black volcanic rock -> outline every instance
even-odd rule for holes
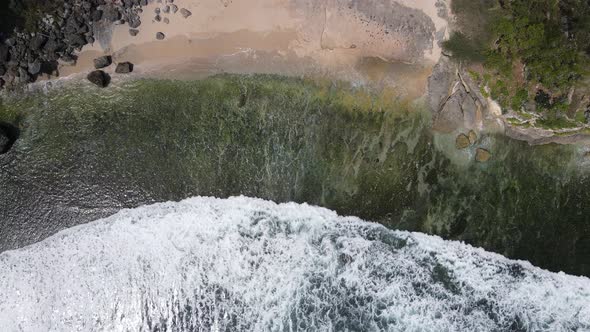
[[[103,16],[103,11],[101,10],[96,10],[91,13],[90,17],[92,21],[97,22],[101,20]]]
[[[101,70],[96,70],[94,71],[93,71],[87,75],[87,79],[92,83],[102,88],[107,87],[110,82],[110,77],[108,74]]]
[[[121,15],[119,11],[116,7],[111,6],[107,7],[103,10],[103,19],[110,22],[114,22],[119,20],[121,19]]]
[[[156,37],[156,39],[161,40],[165,39],[165,37],[164,33],[160,32],[157,32]]]
[[[0,63],[3,63],[8,61],[9,52],[9,48],[7,45],[1,44],[0,45]]]
[[[122,63],[118,63],[116,68],[115,72],[120,74],[124,74],[132,72],[133,70],[134,65],[132,63],[128,62],[120,62]]]
[[[42,48],[44,46],[47,41],[47,37],[46,37],[42,35],[37,35],[33,37],[32,37],[29,44],[30,49],[34,50],[38,50]]]
[[[112,64],[112,57],[107,55],[99,57],[95,59],[94,60],[94,65],[96,69],[99,69],[107,67]]]
[[[28,64],[28,72],[32,75],[37,75],[41,71],[41,67],[42,65],[40,61],[37,60],[33,62]]]

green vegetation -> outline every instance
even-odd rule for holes
[[[573,88],[586,89],[581,83],[590,76],[588,71],[590,50],[590,2],[583,0],[508,0],[504,1],[488,0],[453,0],[452,10],[458,17],[458,29],[444,45],[445,49],[453,54],[457,60],[467,64],[475,62],[484,64],[484,79],[474,78],[478,82],[489,87],[491,96],[505,109],[510,108],[517,111],[523,108],[534,108],[545,116],[548,122],[557,122],[569,108],[567,95]],[[544,94],[547,98],[539,98],[539,94]]]

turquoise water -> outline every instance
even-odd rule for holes
[[[21,126],[21,136],[11,151],[0,158],[0,168],[7,176],[0,178],[0,185],[13,195],[0,197],[0,205],[4,207],[0,242],[4,250],[34,242],[64,228],[113,213],[121,208],[200,195],[221,197],[244,195],[280,201],[306,202],[330,208],[341,214],[358,216],[393,228],[420,231],[466,242],[515,258],[524,258],[541,267],[577,274],[590,275],[590,181],[587,175],[589,161],[580,147],[551,145],[535,147],[494,134],[482,135],[477,145],[489,149],[494,157],[487,163],[474,163],[474,150],[456,151],[453,137],[430,132],[430,116],[420,102],[409,103],[397,99],[388,91],[376,91],[339,84],[270,76],[219,76],[205,80],[188,82],[153,80],[141,80],[117,84],[105,90],[92,89],[84,85],[5,102],[0,117]]]

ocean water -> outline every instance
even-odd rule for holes
[[[576,331],[590,331],[590,279],[550,272],[460,243],[418,233],[389,230],[378,224],[366,222],[354,217],[342,217],[327,209],[293,203],[278,204],[268,201],[243,197],[224,199],[197,197],[177,202],[163,203],[122,211],[108,218],[62,231],[39,243],[0,254],[0,325],[3,331]]]
[[[480,132],[477,144],[465,150],[455,149],[455,134],[432,133],[430,114],[421,101],[411,102],[398,98],[394,91],[342,83],[263,75],[223,75],[195,81],[143,79],[115,82],[105,90],[80,82],[2,100],[0,106],[0,122],[11,122],[20,128],[20,137],[9,152],[0,156],[0,189],[0,214],[0,252],[35,243],[61,230],[113,214],[121,209],[196,196],[226,197],[243,195],[281,202],[306,202],[393,228],[438,235],[446,239],[461,240],[508,257],[529,260],[532,264],[557,272],[590,276],[590,154],[585,146],[531,146],[496,133]],[[481,147],[489,150],[493,156],[487,164],[474,162],[475,149]]]

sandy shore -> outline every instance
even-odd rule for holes
[[[179,13],[162,13],[160,23],[155,20],[155,10],[166,5],[164,0],[160,3],[155,1],[143,9],[138,36],[130,36],[128,25],[117,25],[97,31],[98,41],[82,50],[76,65],[60,67],[60,77],[85,74],[93,68],[92,61],[97,56],[111,54],[115,62],[130,61],[136,65],[133,75],[146,75],[181,79],[224,72],[241,73],[276,73],[288,75],[316,75],[358,82],[369,81],[396,87],[404,94],[415,97],[424,94],[427,78],[440,54],[437,39],[446,34],[447,23],[440,11],[441,0],[354,0],[345,2],[337,0],[318,1],[310,0],[175,0],[174,4],[193,13],[186,19]],[[155,39],[158,32],[165,33],[165,40]],[[113,65],[107,71],[115,70]]]

